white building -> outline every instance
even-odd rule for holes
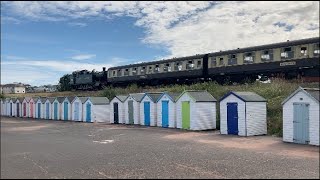
[[[6,85],[2,85],[1,88],[3,94],[12,94],[21,93],[25,93],[25,86],[22,84],[4,84]]]
[[[282,102],[283,108],[283,141],[296,143],[303,144],[319,145],[319,111],[320,107],[319,102],[319,89],[313,88],[304,88],[300,87]]]

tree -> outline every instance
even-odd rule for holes
[[[57,86],[58,91],[69,91],[71,90],[70,79],[68,74],[65,75],[60,78],[58,88]]]

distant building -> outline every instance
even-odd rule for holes
[[[17,84],[9,84],[1,85],[1,93],[4,94],[11,94],[20,93],[24,93],[26,92],[25,87],[23,84],[19,83]]]

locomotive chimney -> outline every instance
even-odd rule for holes
[[[103,67],[103,71],[107,70],[106,69],[106,67]]]

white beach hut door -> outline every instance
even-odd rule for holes
[[[293,120],[294,128],[293,134],[294,132],[293,138],[293,142],[301,144],[308,144],[309,142],[309,104],[303,103],[294,103],[293,106],[294,106],[293,111],[294,109],[294,116]]]

